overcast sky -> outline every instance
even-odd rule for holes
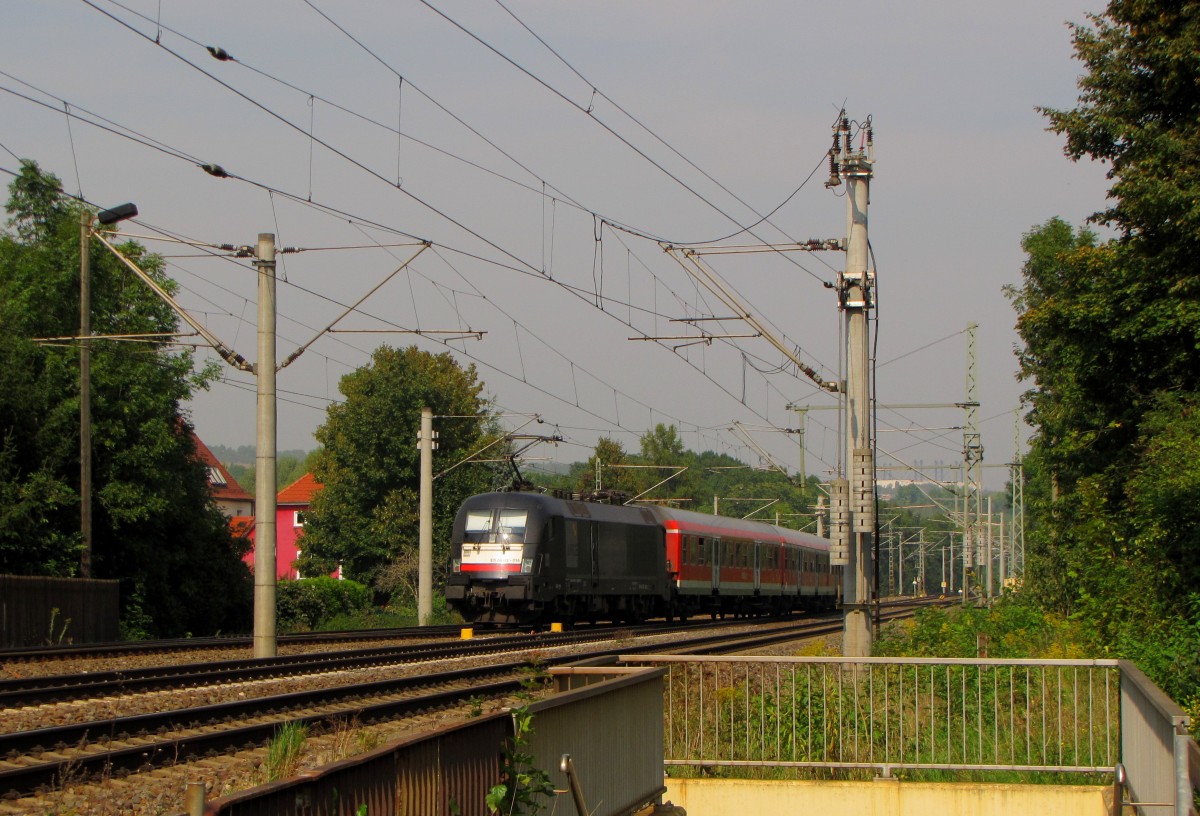
[[[872,3],[600,1],[406,2],[103,0],[8,3],[0,46],[0,168],[29,157],[99,206],[135,201],[143,214],[127,231],[144,237],[163,232],[210,244],[253,244],[261,231],[305,252],[280,256],[278,304],[281,360],[377,285],[373,295],[279,374],[279,447],[308,449],[342,378],[382,343],[451,352],[476,368],[510,429],[536,413],[568,441],[529,454],[575,462],[604,434],[636,451],[640,435],[657,423],[677,424],[689,449],[725,451],[757,465],[759,458],[732,425],[794,472],[801,460],[793,405],[833,404],[761,338],[699,339],[699,335],[750,335],[740,321],[682,319],[731,315],[659,245],[710,241],[755,245],[845,235],[844,189],[824,187],[831,124],[842,106],[855,122],[873,121],[877,162],[871,190],[870,237],[878,279],[878,399],[881,404],[960,402],[966,391],[966,325],[977,322],[979,420],[987,465],[1011,462],[1020,385],[1015,378],[1013,312],[1000,289],[1019,280],[1022,233],[1056,215],[1078,224],[1105,204],[1104,167],[1069,162],[1034,106],[1071,107],[1078,93],[1069,27],[1100,7],[1082,0]],[[838,378],[840,316],[829,288],[845,257],[828,253],[715,255],[710,266],[825,379]],[[167,258],[183,304],[228,345],[255,358],[255,284],[252,266],[207,249],[145,240]],[[880,461],[955,466],[963,456],[962,409],[880,411]],[[223,379],[189,406],[199,434],[210,444],[254,444],[254,378],[226,367]],[[808,415],[805,462],[808,472],[826,476],[838,460],[836,414],[825,409]],[[214,179],[197,167],[216,163],[238,178]],[[986,484],[999,488],[1007,473],[990,468]],[[221,47],[232,59],[218,62],[202,46]],[[419,249],[414,238],[434,243],[389,280]]]

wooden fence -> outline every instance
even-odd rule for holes
[[[118,641],[119,599],[118,581],[30,576],[0,575],[0,648]]]

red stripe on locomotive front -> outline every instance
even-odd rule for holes
[[[461,572],[494,572],[515,573],[520,571],[520,564],[475,564],[465,563],[461,565]]]

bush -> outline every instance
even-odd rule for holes
[[[887,628],[873,648],[873,654],[884,656],[976,657],[979,634],[987,636],[988,655],[993,658],[1081,658],[1091,651],[1077,625],[1059,616],[1042,611],[1018,597],[1006,596],[989,608],[961,607],[940,608],[933,607],[919,611],[913,619]]]
[[[370,594],[366,587],[356,582],[323,576],[294,580],[280,580],[277,585],[277,624],[280,630],[289,631],[314,630],[338,616],[363,614],[370,606]]]

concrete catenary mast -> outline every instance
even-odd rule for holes
[[[846,185],[847,217],[846,269],[839,277],[837,288],[839,307],[845,315],[847,362],[844,400],[848,474],[841,523],[834,527],[843,541],[835,541],[833,556],[844,565],[842,602],[844,614],[843,655],[863,658],[871,654],[870,579],[874,572],[873,543],[875,532],[875,479],[872,425],[868,312],[873,306],[874,273],[869,268],[868,222],[869,184],[873,174],[873,137],[870,119],[860,127],[862,142],[855,150],[850,120],[843,114],[834,130],[829,187],[844,181]]]

